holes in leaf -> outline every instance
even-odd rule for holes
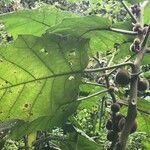
[[[76,78],[73,76],[69,76],[69,78],[67,79],[72,80]]]
[[[42,53],[46,53],[44,54],[48,55],[47,49],[46,51],[43,47],[40,51]]]
[[[30,105],[27,104],[25,104],[24,107],[26,108]]]
[[[0,63],[4,61],[2,60],[4,59],[0,58]]]
[[[30,111],[29,116],[33,116],[33,113],[31,112]]]

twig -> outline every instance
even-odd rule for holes
[[[90,82],[82,81],[82,84],[87,84],[95,86],[106,87],[106,85],[101,84],[93,82]]]
[[[123,66],[130,65],[132,68],[133,64],[134,63],[128,62],[126,62],[124,63],[112,66],[100,68],[92,69],[85,69],[84,73],[93,72],[98,72],[102,71],[109,70],[116,68],[122,67]]]
[[[124,7],[134,22],[135,24],[137,21],[137,19],[135,17],[126,4],[123,0],[120,0],[121,3]]]
[[[133,35],[134,36],[138,35],[138,32],[130,31],[116,28],[108,27],[106,28],[96,28],[90,29],[85,32],[81,34],[79,38],[80,38],[84,35],[90,32],[95,31],[105,31],[114,32],[122,34]]]
[[[93,97],[97,96],[103,93],[108,92],[108,89],[104,90],[103,90],[90,95],[89,96],[77,99],[77,101],[81,101],[86,100]]]
[[[119,68],[116,68],[114,69],[108,73],[107,72],[107,76],[110,76],[113,72],[117,70]],[[124,61],[127,62],[132,59],[135,55],[134,53],[132,56],[131,56],[126,60]]]
[[[122,131],[120,135],[119,141],[120,145],[120,150],[124,150],[126,149],[126,145],[128,138],[129,135],[132,127],[136,118],[137,114],[137,99],[138,83],[138,76],[135,76],[135,77],[131,79],[130,90],[129,98],[128,103],[128,109],[126,119],[126,121]],[[132,74],[138,74],[136,73],[140,72],[140,67],[143,60],[144,55],[146,52],[146,45],[149,33],[149,28],[146,35],[147,36],[142,35],[138,35],[138,38],[142,40],[140,41],[143,41],[140,51],[136,56],[136,58],[134,62],[134,66],[132,68]],[[143,14],[143,10],[140,11],[142,12],[137,18],[137,19],[142,26],[143,24],[143,19],[144,21]]]

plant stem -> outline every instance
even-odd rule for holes
[[[79,38],[88,33],[94,31],[107,31],[114,32],[122,34],[133,35],[133,36],[138,35],[138,32],[137,32],[126,30],[116,28],[108,27],[106,28],[97,28],[91,29],[87,31],[82,34],[81,34]]]
[[[120,0],[121,3],[124,7],[132,19],[135,24],[137,21],[136,17],[135,17],[126,4],[123,0]]]
[[[137,97],[138,87],[137,89],[138,83],[138,76],[135,76],[131,79],[130,90],[129,98],[128,103],[128,109],[127,113],[126,120],[125,124],[120,136],[119,140],[120,146],[120,150],[124,150],[126,149],[126,145],[128,138],[129,135],[132,127],[136,118],[137,114]],[[134,62],[134,66],[132,68],[132,74],[138,74],[140,71],[140,66],[142,62],[144,55],[146,52],[146,45],[150,30],[148,29],[146,36],[142,35],[138,35],[138,38],[142,41],[143,41],[140,52],[136,55],[136,58]],[[141,25],[141,26],[143,25],[143,21],[144,19],[142,13],[141,14],[138,18],[137,18]],[[140,11],[143,12],[143,10]]]
[[[113,28],[108,29],[113,32],[124,34],[131,35],[138,35],[138,33],[133,31],[130,31],[121,29]]]
[[[105,85],[96,83],[94,82],[88,82],[84,81],[86,82],[82,81],[82,84],[87,84],[95,86],[106,87]]]
[[[93,97],[97,96],[103,93],[108,92],[108,89],[104,90],[103,90],[90,95],[89,96],[77,99],[77,101],[81,101],[86,100]]]
[[[110,76],[113,72],[117,70],[119,68],[114,68],[114,69],[105,75]],[[124,61],[127,62],[135,56],[135,54],[131,56],[126,60]]]
[[[85,69],[84,73],[94,72],[98,72],[102,71],[109,70],[116,68],[122,67],[123,66],[130,65],[132,68],[133,64],[134,63],[128,62],[126,62],[124,63],[112,66],[100,68],[92,69]]]

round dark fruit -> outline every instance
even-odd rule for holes
[[[118,124],[118,125],[120,132],[123,128],[125,124],[126,120],[124,117],[122,118],[121,118]]]
[[[118,136],[119,137],[117,133],[113,131],[109,131],[111,132],[108,132],[107,136],[107,140],[112,141],[116,140],[117,138],[118,140]]]
[[[137,129],[137,121],[135,120],[131,129],[130,134],[134,133]]]
[[[113,131],[118,132],[120,132],[120,130],[118,126],[118,123],[116,122],[114,122],[112,127]]]
[[[147,79],[143,78],[144,79],[139,79],[138,84],[138,90],[140,91],[144,91],[148,89],[149,87],[149,83]]]
[[[127,70],[123,69],[119,69],[116,75],[115,79],[116,83],[117,83],[122,86],[124,86],[128,84],[129,84],[131,76],[130,75]]]
[[[112,121],[110,120],[108,120],[106,124],[106,129],[108,130],[112,130]]]
[[[115,102],[117,103],[113,103],[111,106],[111,111],[115,113],[119,112],[120,108],[120,107],[119,103]]]

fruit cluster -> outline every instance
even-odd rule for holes
[[[110,109],[111,107],[111,119],[108,120],[106,124],[106,129],[110,131],[108,132],[107,136],[107,139],[112,142],[116,142],[117,143],[116,146],[118,147],[120,146],[118,142],[117,144],[119,138],[119,134],[123,129],[125,125],[126,121],[126,117],[122,114],[119,112],[122,105],[118,102],[116,102],[112,103]],[[120,68],[120,70],[119,68],[115,77],[115,83],[119,85],[120,86],[127,86],[132,80],[133,77],[134,79],[134,75],[132,75],[128,72],[129,71],[123,68]],[[149,84],[148,80],[144,78],[138,77],[138,91],[144,91],[148,89],[149,88]],[[136,131],[137,127],[137,121],[135,120],[132,125],[131,127],[130,134],[134,133]]]

